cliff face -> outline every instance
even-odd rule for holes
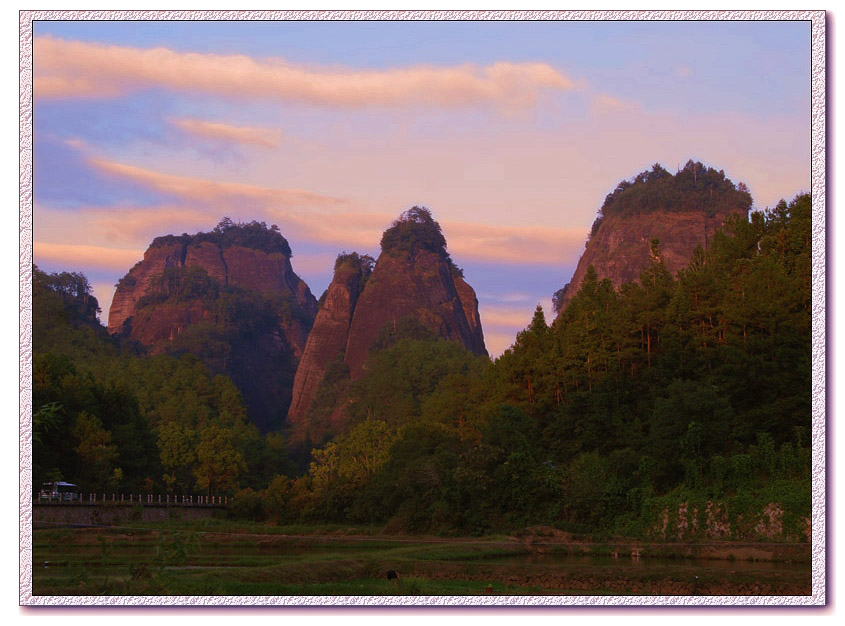
[[[294,396],[286,422],[292,427],[291,441],[300,440],[310,429],[311,435],[324,434],[326,428],[335,428],[343,419],[342,411],[337,405],[328,418],[328,423],[308,424],[309,410],[317,397],[319,387],[331,364],[340,358],[352,381],[364,375],[366,362],[374,343],[384,332],[401,326],[401,320],[411,317],[436,336],[458,342],[475,354],[487,356],[475,292],[461,276],[445,251],[445,242],[437,224],[423,208],[420,213],[398,220],[381,241],[383,250],[369,276],[368,268],[353,267],[340,262],[311,332],[294,384]]]
[[[685,213],[656,211],[648,214],[630,215],[615,215],[605,218],[598,229],[588,242],[561,301],[564,306],[577,293],[588,267],[593,264],[600,280],[608,277],[617,289],[626,282],[638,280],[640,273],[650,265],[652,258],[650,248],[652,239],[659,239],[659,249],[667,269],[673,274],[688,264],[697,245],[706,246],[716,230],[720,229],[730,214],[726,212],[711,215],[701,212],[691,212]]]
[[[184,264],[183,253],[185,246],[181,244],[174,244],[166,246],[149,247],[144,255],[144,259],[133,267],[119,282],[110,307],[108,321],[108,327],[109,333],[114,334],[122,333],[124,324],[134,315],[138,300],[145,295],[152,281],[153,276],[162,274],[168,268],[176,267]]]
[[[371,269],[356,262],[341,264],[335,271],[333,279],[318,312],[295,377],[293,385],[293,396],[287,419],[287,424],[298,424],[304,420],[329,363],[344,353],[349,336],[349,330],[355,308],[363,285]]]
[[[487,354],[485,346],[478,305],[478,301],[474,289],[464,280],[462,276],[454,275],[454,282],[458,297],[460,300],[471,335],[471,344],[468,348],[475,354]]]
[[[385,325],[397,324],[402,317],[412,316],[438,336],[460,343],[476,354],[486,354],[479,324],[474,322],[475,333],[467,320],[464,303],[459,296],[450,267],[444,256],[428,250],[420,250],[410,255],[390,252],[380,255],[372,275],[356,305],[350,328],[345,357],[353,380],[361,376],[371,346]],[[477,303],[468,301],[465,306],[471,310],[471,317],[477,323],[478,317]],[[475,296],[470,287],[464,290],[466,297]]]
[[[667,269],[673,274],[689,263],[695,248],[699,245],[706,247],[717,229],[721,229],[727,219],[735,214],[746,217],[753,201],[744,183],[735,184],[721,171],[690,160],[674,175],[658,164],[630,180],[624,180],[606,197],[574,274],[567,287],[554,295],[560,312],[578,291],[589,266],[593,265],[600,280],[608,277],[616,289],[626,282],[638,280],[640,273],[651,264],[651,241],[659,239],[659,250]]]
[[[238,226],[231,225],[228,231],[211,237],[206,233],[190,236],[158,238],[149,248],[140,262],[119,282],[109,314],[108,331],[139,342],[153,353],[195,353],[213,372],[229,375],[241,391],[251,417],[260,428],[267,430],[280,426],[291,400],[293,379],[317,310],[317,303],[307,286],[292,270],[287,242],[277,233],[269,234],[285,244],[254,247],[255,242],[237,240]]]

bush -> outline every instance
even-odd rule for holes
[[[264,514],[262,492],[257,492],[251,488],[238,490],[231,500],[229,506],[229,516],[236,519],[255,521],[260,521],[264,519]]]

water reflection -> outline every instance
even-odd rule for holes
[[[713,570],[748,571],[800,571],[809,569],[810,563],[774,561],[762,561],[719,559],[650,557],[647,552],[643,550],[639,559],[622,553],[616,558],[609,555],[575,555],[563,553],[536,553],[484,559],[488,563],[522,565],[546,565],[625,568],[667,568],[698,570],[706,569]]]

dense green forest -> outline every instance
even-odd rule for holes
[[[230,493],[240,486],[265,486],[276,473],[290,471],[280,434],[262,435],[248,420],[240,392],[228,377],[213,374],[194,356],[147,356],[141,347],[111,338],[93,316],[97,304],[82,274],[47,274],[34,267],[33,278],[33,480],[35,489],[44,481],[63,479],[78,484],[85,492],[184,493]]]
[[[366,376],[351,383],[330,367],[322,410],[326,415],[342,397],[352,424],[347,431],[314,451],[309,469],[302,477],[277,477],[266,490],[241,490],[236,496],[237,513],[252,518],[383,523],[397,531],[480,533],[542,523],[585,533],[647,534],[663,510],[687,501],[704,511],[709,501],[729,502],[733,519],[777,501],[788,511],[783,523],[794,534],[810,510],[810,338],[811,201],[806,194],[747,220],[736,218],[674,278],[665,269],[655,240],[655,261],[639,279],[617,290],[591,272],[577,295],[551,327],[540,308],[512,347],[493,363],[473,356],[452,342],[422,336],[412,322],[372,354]]]
[[[191,235],[184,233],[180,236],[174,235],[168,235],[155,238],[152,243],[151,247],[158,247],[176,244],[185,244],[198,245],[205,242],[211,242],[223,248],[234,246],[258,249],[268,253],[279,253],[291,257],[292,252],[288,242],[281,234],[278,226],[274,224],[268,227],[265,222],[254,221],[247,223],[236,223],[226,216],[211,232],[201,232]]]
[[[114,343],[90,318],[88,285],[35,271],[33,326],[34,482],[60,476],[90,489],[204,490],[234,495],[231,514],[252,520],[371,522],[399,532],[486,533],[541,523],[588,534],[649,535],[663,510],[687,501],[703,509],[708,501],[729,503],[732,519],[774,501],[783,504],[785,529],[795,530],[810,511],[811,323],[811,198],[802,195],[767,212],[733,220],[673,278],[662,264],[659,241],[652,242],[655,260],[639,279],[617,290],[590,270],[578,293],[550,327],[540,307],[510,349],[493,362],[424,332],[411,319],[385,331],[373,347],[364,377],[352,382],[341,365],[328,369],[317,408],[324,420],[343,403],[350,425],[331,441],[317,442],[305,472],[290,464],[281,434],[260,435],[249,423],[237,389],[227,377],[213,376],[195,357],[145,356],[138,348]],[[413,251],[413,233],[393,232],[387,246]],[[695,167],[692,184],[720,176]],[[435,238],[421,246],[442,244]]]
[[[701,163],[690,160],[674,175],[657,163],[649,170],[642,172],[631,180],[622,180],[606,198],[592,226],[590,236],[594,236],[604,218],[614,215],[633,215],[655,211],[701,211],[712,217],[718,214],[727,214],[735,211],[747,213],[752,205],[752,198],[744,182],[736,185],[724,175],[724,171],[711,168]]]
[[[426,250],[444,256],[453,274],[463,277],[463,270],[456,265],[447,251],[447,244],[439,224],[425,207],[414,206],[401,214],[383,234],[380,244],[383,253],[413,255],[420,250]]]

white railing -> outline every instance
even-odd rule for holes
[[[104,493],[98,494],[93,492],[86,494],[74,494],[74,498],[36,496],[36,503],[83,504],[112,504],[162,506],[226,506],[228,502],[228,496],[214,496],[187,494],[110,494]]]

